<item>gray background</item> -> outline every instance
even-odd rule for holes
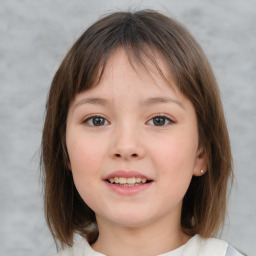
[[[42,187],[40,183],[39,166],[39,151],[46,97],[52,77],[65,54],[84,29],[104,13],[119,10],[149,8],[158,10],[179,20],[189,29],[203,47],[211,62],[221,89],[223,101],[231,138],[234,160],[236,180],[231,195],[229,207],[229,215],[222,237],[250,255],[256,255],[253,249],[256,239],[256,194],[255,190],[256,180],[256,137],[255,133],[256,115],[256,2],[249,0],[231,0],[215,1],[211,0],[127,1],[44,0],[40,1],[30,0],[0,0],[0,208],[0,255],[23,256],[36,255],[40,256],[56,254],[52,239],[44,221],[42,197]]]

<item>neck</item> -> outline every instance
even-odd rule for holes
[[[135,255],[144,256],[157,255],[162,254],[166,252],[171,251],[181,246],[190,238],[182,232],[179,223],[168,223],[169,229],[165,227],[167,227],[166,222],[160,223],[159,222],[143,226],[144,227],[123,227],[116,225],[111,224],[109,225],[103,224],[102,221],[98,221],[99,231],[99,236],[96,242],[92,246],[94,250],[110,256],[120,256],[118,255],[126,256]]]

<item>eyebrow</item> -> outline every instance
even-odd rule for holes
[[[183,109],[185,109],[184,105],[179,101],[175,99],[167,97],[151,97],[153,98],[149,98],[141,102],[140,103],[141,106],[144,107],[157,104],[166,103],[174,103],[181,107]],[[94,97],[90,98],[86,98],[81,100],[75,104],[74,109],[84,104],[90,104],[97,105],[106,106],[110,104],[110,101],[103,98]]]
[[[149,98],[142,102],[141,103],[142,106],[146,106],[162,103],[174,103],[178,105],[183,109],[185,109],[184,105],[179,101],[175,99],[167,97],[151,97],[153,98]]]
[[[81,105],[86,104],[101,105],[105,106],[109,104],[109,101],[106,99],[102,98],[98,98],[94,97],[96,98],[92,97],[94,98],[87,98],[83,99],[75,104],[74,109]]]

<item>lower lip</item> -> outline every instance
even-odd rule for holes
[[[139,185],[133,186],[123,186],[112,184],[106,181],[104,181],[107,186],[112,190],[117,193],[123,195],[132,195],[136,194],[145,190],[151,186],[153,182],[151,182]]]

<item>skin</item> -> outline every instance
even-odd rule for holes
[[[134,255],[155,255],[176,249],[190,238],[181,231],[180,222],[182,200],[187,190],[193,175],[202,175],[200,169],[206,169],[205,153],[199,145],[198,131],[196,115],[192,103],[179,92],[174,82],[172,82],[172,88],[164,81],[154,68],[149,66],[150,74],[145,71],[140,70],[136,72],[129,62],[123,49],[119,49],[110,57],[102,78],[97,86],[76,96],[69,109],[67,120],[66,140],[70,161],[70,166],[76,187],[84,201],[95,213],[99,230],[99,239],[91,246],[97,251],[107,255]],[[104,178],[116,170],[137,171],[153,180],[148,188],[133,195],[121,195],[113,191],[106,184]],[[101,126],[93,126],[93,115],[101,115]],[[163,116],[161,125],[155,125],[155,114]],[[148,101],[153,97],[164,98],[168,97],[169,101],[163,100]],[[164,63],[160,57],[156,59],[164,71]],[[94,98],[104,98],[106,103]]]

